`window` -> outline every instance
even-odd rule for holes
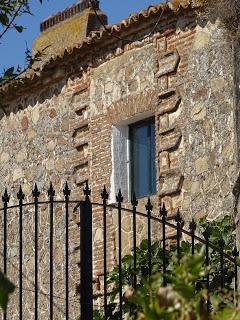
[[[131,197],[133,190],[134,190],[138,198],[150,195],[156,193],[156,178],[155,155],[155,134],[154,119],[153,115],[149,110],[135,115],[133,117],[125,119],[113,125],[112,124],[111,141],[112,172],[110,182],[111,185],[109,199],[109,203],[116,203],[116,195],[121,188],[121,190],[125,201],[131,201]]]
[[[155,153],[155,130],[154,119],[152,118],[147,120],[141,121],[130,125],[129,128],[130,154],[130,180],[131,192],[135,191],[137,198],[142,197],[150,195],[156,193],[156,176]]]

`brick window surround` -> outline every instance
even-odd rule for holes
[[[117,193],[120,188],[124,197],[130,201],[131,196],[130,193],[131,188],[130,173],[130,150],[129,129],[129,125],[133,124],[146,119],[150,118],[154,116],[151,111],[147,111],[135,115],[127,119],[112,125],[111,140],[111,151],[112,167],[112,171],[110,187],[110,203],[115,203],[115,198]]]

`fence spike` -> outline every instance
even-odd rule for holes
[[[192,248],[191,247],[192,255],[196,254],[195,253],[195,233],[197,226],[195,221],[192,217],[192,220],[189,225],[189,228],[191,232],[191,246]]]
[[[85,196],[85,200],[88,201],[90,199],[91,191],[90,187],[89,186],[88,182],[87,180],[86,185],[83,191]]]
[[[101,193],[102,200],[107,200],[109,196],[109,194],[107,192],[105,184],[103,190]]]
[[[40,193],[38,189],[36,182],[34,188],[32,192],[32,196],[36,199],[38,199],[40,195]]]
[[[121,190],[120,188],[117,197],[116,195],[116,200],[118,203],[122,203],[123,201],[123,197],[121,191]]]
[[[10,200],[10,196],[8,195],[7,188],[5,188],[5,191],[2,197],[2,201],[5,203],[8,203]]]
[[[20,184],[19,193],[18,191],[17,196],[18,200],[24,200],[25,195],[24,194],[22,190],[22,188]]]
[[[70,191],[67,181],[66,180],[65,186],[63,190],[63,193],[65,197],[69,197],[71,193],[71,189]]]
[[[177,223],[181,223],[182,221],[182,219],[179,208],[177,211],[176,217],[175,215],[175,220]]]
[[[209,240],[210,235],[210,231],[208,226],[207,226],[202,234],[203,234],[203,235],[205,239],[205,240]]]
[[[162,207],[160,207],[160,215],[166,217],[168,212],[167,211],[165,204],[164,202]]]
[[[137,207],[138,203],[138,200],[137,200],[135,192],[133,192],[131,203],[133,207]]]
[[[147,206],[145,206],[147,211],[152,211],[153,207],[151,203],[150,197],[149,196],[148,201],[146,205]]]
[[[181,226],[182,218],[180,212],[180,211],[178,208],[175,218],[175,220],[177,224],[177,250],[178,262],[180,261],[181,257],[181,251],[180,242],[182,234],[181,230]]]
[[[50,186],[48,190],[48,195],[51,199],[52,198],[55,196],[55,192],[53,188],[52,182],[50,182]]]
[[[194,219],[193,218],[189,225],[189,228],[192,233],[196,231],[196,227],[197,227],[196,223]]]

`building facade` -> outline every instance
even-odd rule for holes
[[[79,2],[63,12],[49,18],[41,24],[41,35],[34,41],[33,52],[44,50],[43,60],[35,70],[29,70],[22,80],[9,84],[2,89],[4,105],[1,110],[0,128],[1,132],[0,153],[0,185],[2,192],[7,185],[10,194],[21,184],[27,200],[31,201],[33,184],[37,182],[40,189],[46,191],[51,180],[56,190],[56,197],[60,197],[65,181],[69,181],[72,191],[71,198],[81,199],[83,186],[88,182],[91,187],[93,202],[101,202],[100,192],[105,184],[110,194],[109,203],[115,203],[117,191],[121,188],[125,207],[131,206],[131,192],[135,191],[139,200],[139,210],[145,210],[146,201],[150,195],[156,213],[164,201],[170,216],[179,208],[186,223],[192,218],[206,217],[211,220],[224,215],[231,215],[238,224],[239,131],[238,127],[239,85],[239,40],[237,20],[238,7],[230,8],[237,5],[234,1],[226,7],[223,1],[216,10],[214,2],[185,0],[153,5],[113,25],[102,26],[100,20],[106,23],[107,17],[97,8],[98,18],[86,0]],[[102,265],[102,212],[94,208],[94,275],[101,285]],[[78,212],[73,210],[70,217],[72,237],[71,248],[73,265],[77,264]],[[107,222],[111,235],[109,239],[109,266],[113,265],[116,259],[115,215]],[[131,229],[128,217],[123,217],[122,227],[125,253],[131,244]],[[31,252],[26,250],[25,272],[31,277]],[[145,223],[138,221],[138,241],[144,237],[146,230]],[[18,227],[13,219],[8,223],[14,249],[14,228]],[[26,233],[31,233],[31,215],[26,220]],[[55,236],[61,244],[61,220]],[[42,220],[41,230],[46,230],[48,213]],[[59,250],[59,275],[61,279],[61,254]],[[15,254],[13,249],[9,254],[14,260]],[[17,202],[13,195],[10,201]]]

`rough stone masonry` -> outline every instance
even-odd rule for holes
[[[101,201],[100,192],[105,184],[110,193],[110,201],[115,202],[115,189],[120,187],[124,190],[124,206],[130,207],[130,199],[126,185],[127,174],[116,181],[114,174],[114,154],[116,147],[113,136],[113,128],[126,125],[151,116],[155,119],[156,164],[157,168],[157,193],[151,197],[156,215],[161,203],[165,203],[171,216],[179,208],[185,221],[206,216],[210,221],[224,215],[232,215],[238,226],[239,172],[239,81],[240,51],[237,18],[238,10],[227,10],[224,2],[184,0],[154,5],[111,26],[107,26],[108,33],[94,19],[94,13],[87,5],[77,9],[78,3],[44,22],[41,28],[42,32],[34,44],[35,51],[50,41],[51,45],[39,70],[28,72],[23,79],[2,88],[2,94],[5,104],[1,111],[0,130],[0,185],[2,192],[7,185],[13,204],[17,201],[13,194],[21,184],[26,197],[25,201],[30,201],[33,184],[37,182],[41,190],[46,191],[52,180],[58,199],[62,194],[63,185],[67,179],[72,190],[71,198],[81,200],[83,185],[88,181],[92,190],[92,199],[96,202]],[[101,253],[103,237],[101,209],[94,209],[94,274],[100,290],[103,262]],[[108,221],[109,236],[108,241],[108,262],[109,268],[115,263],[117,250],[116,217],[113,211]],[[78,212],[71,211],[71,263],[77,275],[78,250]],[[63,294],[61,280],[61,249],[64,228],[59,207],[59,221],[56,236],[59,242],[56,246],[57,274],[59,281],[56,285],[59,295]],[[17,226],[15,219],[9,219],[9,226],[12,248],[9,253],[10,260],[17,261],[17,239],[14,231]],[[31,236],[29,236],[29,249],[25,253],[25,272],[27,276],[26,285],[31,288],[32,266]],[[128,217],[122,217],[124,252],[131,246],[131,228]],[[47,237],[48,217],[46,207],[41,222],[42,238]],[[145,236],[147,227],[145,221],[138,219],[138,242]],[[44,270],[47,266],[43,245],[41,289],[47,291]],[[26,233],[30,234],[33,227],[31,212],[27,212],[25,224]],[[144,210],[147,198],[139,199],[139,210]],[[71,35],[66,43],[59,40],[63,32]],[[161,19],[153,34],[150,32],[161,14]],[[31,306],[26,304],[26,311],[31,319]],[[128,42],[112,37],[110,33],[125,38]],[[78,313],[73,306],[71,311],[73,318]],[[116,139],[124,152],[124,143]],[[72,291],[72,298],[77,300],[76,292]],[[58,320],[64,316],[59,310]],[[82,30],[78,35],[79,22]],[[56,307],[61,310],[61,302]]]

